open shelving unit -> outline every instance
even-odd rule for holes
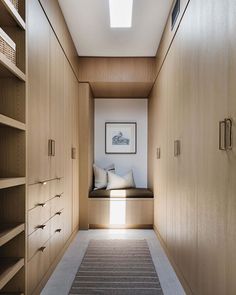
[[[1,164],[0,169],[0,294],[25,294],[25,232],[26,184],[26,110],[27,99],[26,95],[27,91],[26,62],[26,8],[26,0],[19,0],[19,9],[17,10],[10,0],[0,0],[0,26],[4,31],[16,43],[16,64],[12,63],[3,53],[0,53],[0,160]]]

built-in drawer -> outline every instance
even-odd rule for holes
[[[39,203],[32,209],[28,211],[28,235],[29,235],[36,230],[43,227],[46,222],[50,219],[51,215],[51,201],[46,201],[48,202]]]
[[[38,203],[43,203],[47,201],[51,198],[50,191],[50,187],[49,182],[44,182],[40,183],[31,185],[28,186],[28,206],[27,208],[28,210],[33,208],[37,206]]]
[[[37,252],[30,260],[28,263],[28,294],[32,294],[34,290],[42,279],[44,275],[47,271],[49,268],[51,262],[50,261],[50,239],[49,241],[42,245],[40,249]]]
[[[49,221],[42,225],[42,227],[33,232],[28,238],[28,260],[32,258],[32,256],[36,254],[46,242],[50,239],[51,231],[51,222],[49,219]]]
[[[63,210],[58,211],[53,217],[52,217],[50,221],[51,223],[51,236],[58,232],[60,232],[64,231],[64,220],[65,218]]]
[[[50,192],[51,198],[57,195],[63,194],[64,190],[64,178],[57,178],[59,179],[54,179],[54,180],[50,182]]]
[[[58,227],[57,227],[50,239],[51,254],[50,255],[51,261],[54,261],[57,256],[62,249],[64,244],[65,244],[65,234],[63,225],[62,225]]]
[[[51,216],[55,215],[56,213],[64,208],[64,193],[60,194],[59,194],[54,197],[50,200],[51,210]]]

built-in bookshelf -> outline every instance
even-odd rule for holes
[[[0,264],[0,294],[25,294],[25,236],[26,188],[26,106],[26,47],[26,31],[25,14],[26,0],[19,0],[17,9],[10,0],[0,0],[0,27],[14,43],[16,47],[16,64],[11,61],[3,52],[0,52],[0,164]]]

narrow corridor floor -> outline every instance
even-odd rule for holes
[[[93,243],[97,240],[121,240],[129,242],[136,240],[144,240],[148,245],[151,255],[153,264],[159,278],[160,284],[164,295],[184,295],[185,293],[172,267],[169,262],[167,257],[158,240],[154,231],[152,230],[125,230],[99,230],[79,231],[77,235],[71,244],[49,280],[42,292],[41,295],[66,295],[70,294],[70,290],[79,268],[82,264],[83,258],[90,242]],[[86,293],[89,294],[108,294],[103,292],[98,293]],[[130,295],[135,293],[126,293]],[[147,293],[139,293],[144,295]]]

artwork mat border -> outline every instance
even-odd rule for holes
[[[105,122],[105,154],[137,154],[137,122],[112,122],[108,121],[110,122]],[[135,151],[133,152],[108,152],[107,149],[107,125],[109,124],[127,124],[134,125],[134,130],[135,128],[134,134],[134,138],[135,142],[134,145]]]

